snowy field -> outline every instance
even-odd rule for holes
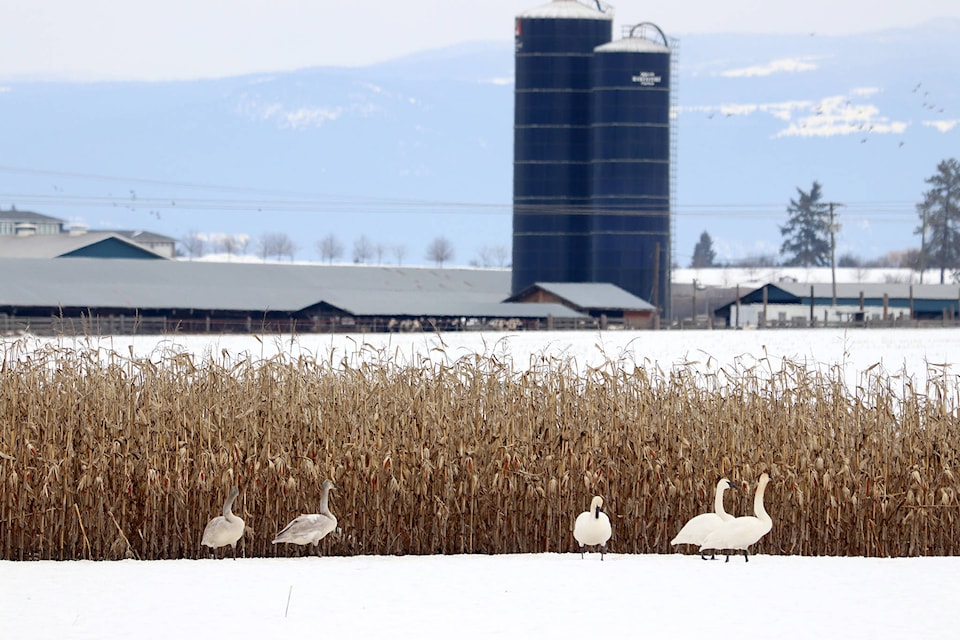
[[[598,555],[558,554],[491,556],[361,557],[93,562],[0,562],[0,638],[203,638],[207,637],[482,638],[670,638],[887,639],[960,637],[958,618],[960,558],[871,559],[756,555],[746,564],[741,557],[704,563],[695,555],[611,555],[601,562]],[[947,374],[954,385],[960,357],[960,329],[825,331],[821,330],[400,335],[178,338],[116,337],[99,339],[0,341],[0,356],[9,361],[48,346],[94,348],[156,360],[172,352],[219,359],[266,358],[281,354],[357,361],[383,351],[397,361],[415,363],[422,358],[452,360],[478,352],[512,360],[518,367],[545,357],[565,359],[582,371],[610,360],[663,369],[684,365],[707,373],[757,365],[777,369],[784,358],[818,369],[840,366],[852,385],[872,366],[917,380]],[[767,504],[776,528],[776,502]],[[616,551],[616,528],[610,547]]]
[[[608,555],[602,563],[598,554],[541,554],[537,555],[386,557],[88,562],[0,562],[0,623],[3,638],[28,639],[347,638],[519,638],[528,639],[645,638],[670,639],[725,637],[747,640],[948,639],[958,635],[956,574],[960,571],[960,558],[863,559],[753,556],[748,564],[741,558],[703,562],[697,555]]]
[[[89,349],[158,361],[173,354],[188,353],[198,358],[215,358],[218,362],[270,358],[283,354],[337,363],[389,359],[395,363],[416,365],[422,361],[449,362],[478,353],[494,356],[522,371],[547,359],[564,361],[581,373],[611,360],[627,367],[637,366],[667,372],[676,367],[685,367],[706,375],[750,371],[752,376],[781,370],[785,360],[824,372],[841,370],[851,389],[862,382],[864,371],[901,376],[922,384],[929,376],[956,381],[960,368],[960,329],[791,329],[787,330],[719,331],[617,331],[480,333],[312,334],[269,336],[236,335],[222,336],[121,336],[98,338],[21,339],[0,338],[0,359],[16,358],[45,347]]]

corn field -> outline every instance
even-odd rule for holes
[[[775,554],[873,556],[957,555],[960,550],[957,388],[945,378],[914,389],[910,380],[868,371],[855,391],[848,390],[839,373],[789,365],[769,376],[745,367],[710,376],[677,366],[668,371],[613,362],[579,374],[565,361],[543,357],[520,370],[493,356],[439,357],[400,367],[385,352],[360,363],[287,356],[266,359],[196,358],[182,353],[148,358],[57,346],[27,353],[10,343],[0,365],[0,559],[22,560],[199,558],[217,553],[199,545],[205,523],[218,514],[232,484],[241,488],[234,510],[248,525],[236,553],[247,557],[308,554],[312,549],[270,544],[274,534],[297,515],[316,511],[324,478],[337,482],[329,502],[341,529],[319,543],[324,555],[574,552],[573,519],[601,494],[615,530],[608,550],[621,553],[673,553],[669,542],[690,516],[711,510],[717,478],[728,477],[743,490],[726,494],[726,509],[734,515],[751,515],[756,478],[765,470],[773,477],[765,499],[775,527],[751,551]]]

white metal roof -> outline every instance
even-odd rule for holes
[[[324,303],[355,316],[534,317],[582,318],[586,316],[560,304],[524,304],[503,302],[509,295],[511,280],[510,270],[438,269],[416,267],[241,264],[156,260],[95,259],[91,258],[34,259],[0,258],[0,307],[46,307],[215,310],[259,313],[271,311],[295,313]]]
[[[75,235],[66,233],[22,235],[0,235],[0,257],[7,258],[56,258],[107,241],[117,242],[132,247],[148,256],[160,258],[164,257],[147,247],[117,233],[106,231],[93,231]]]
[[[585,19],[612,20],[613,8],[601,2],[604,8],[602,12],[596,7],[596,3],[590,3],[594,6],[588,6],[576,0],[554,0],[547,4],[523,11],[516,17],[526,19]]]
[[[615,52],[640,53],[651,53],[670,54],[671,50],[662,44],[644,38],[634,37],[612,41],[594,48],[594,52],[604,53]]]
[[[634,311],[655,311],[655,307],[648,302],[611,283],[561,283],[537,282],[521,292],[511,297],[511,299],[519,299],[532,289],[539,288],[564,300],[579,308],[596,310],[609,309],[618,309]]]

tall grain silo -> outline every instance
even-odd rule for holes
[[[513,240],[512,289],[515,293],[535,282],[581,282],[590,280],[589,233],[589,209],[591,205],[591,65],[594,49],[612,39],[612,14],[602,2],[586,4],[573,0],[555,0],[548,4],[523,12],[516,17]]]
[[[670,171],[671,51],[666,37],[657,26],[645,23],[632,28],[628,37],[596,47],[592,61],[592,95],[591,176],[592,212],[589,231],[590,281],[612,283],[660,307],[663,315],[669,317],[671,248],[670,207],[671,186]]]

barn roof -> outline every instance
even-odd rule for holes
[[[17,209],[10,209],[6,210],[0,209],[0,220],[4,220],[18,222],[36,223],[40,222],[47,223],[56,223],[63,224],[63,220],[50,216],[30,211],[26,211]]]
[[[957,300],[960,293],[960,285],[950,284],[857,283],[836,283],[836,293],[838,304],[858,303],[862,293],[865,300],[882,300],[885,295],[890,299],[902,299]],[[834,286],[830,283],[807,284],[786,282],[779,282],[765,285],[768,289],[768,301],[776,300],[783,303],[798,302],[809,303],[812,289],[815,301],[832,300]],[[764,287],[762,286],[741,297],[742,302],[762,301]]]
[[[892,309],[912,308],[918,314],[940,314],[945,309],[960,309],[960,284],[861,283],[836,283],[836,306],[859,306],[862,295],[864,306],[877,307],[885,304]],[[766,287],[768,304],[794,304],[800,306],[813,304],[817,306],[828,306],[833,304],[833,285],[829,283],[809,283],[777,282],[755,288],[739,298],[740,304],[758,304],[763,302],[763,294]],[[727,313],[737,300],[716,308],[715,314]]]
[[[57,258],[74,257],[123,258],[164,258],[148,248],[114,232],[103,231],[78,234],[39,234],[23,236],[9,235],[0,235],[0,255],[4,258]]]
[[[0,307],[79,307],[83,308],[176,309],[252,312],[272,311],[293,313],[325,305],[355,316],[412,316],[542,318],[585,318],[582,314],[560,304],[526,304],[503,302],[510,292],[510,270],[367,266],[346,266],[222,263],[157,260],[105,260],[80,258],[65,260],[21,259],[0,258]]]
[[[634,311],[656,311],[655,307],[648,302],[611,283],[571,283],[537,282],[507,299],[511,301],[525,298],[538,289],[547,292],[568,303],[571,307],[583,310],[590,309],[599,311],[612,309]]]

